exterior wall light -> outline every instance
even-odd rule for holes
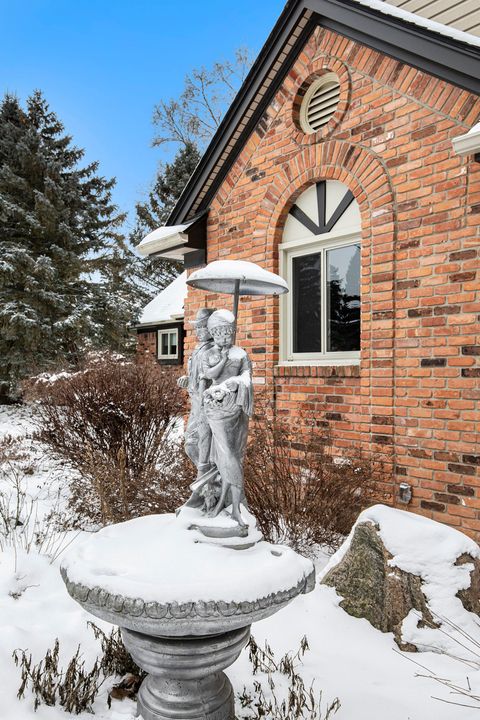
[[[401,482],[399,486],[399,502],[406,504],[410,503],[412,496],[412,489],[410,484],[405,482]]]

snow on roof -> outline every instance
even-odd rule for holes
[[[179,245],[185,244],[188,239],[185,232],[193,222],[188,222],[184,224],[171,226],[166,225],[158,228],[151,232],[138,244],[136,248],[142,255],[146,256],[174,249]]]
[[[467,135],[475,134],[480,132],[480,122],[478,122],[468,131]]]
[[[457,41],[478,47],[480,47],[480,37],[471,34],[426,18],[390,4],[384,0],[355,0],[356,3],[407,22],[412,23],[418,26]]]
[[[146,305],[141,314],[138,325],[149,325],[182,319],[184,314],[184,302],[188,289],[186,283],[187,275],[186,271],[184,271],[153,299]]]

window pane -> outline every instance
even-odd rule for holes
[[[162,333],[161,336],[161,355],[163,356],[168,355],[168,334],[166,333]]]
[[[351,245],[327,251],[327,352],[339,352],[358,351],[360,347],[360,245]]]
[[[176,356],[177,352],[177,336],[176,332],[171,332],[170,335],[170,354]]]
[[[293,353],[321,352],[321,257],[319,253],[292,258],[293,274]]]

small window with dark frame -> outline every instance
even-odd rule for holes
[[[178,341],[179,337],[178,328],[169,328],[171,329],[158,330],[158,359],[166,359],[174,360],[179,358],[179,345]]]
[[[282,361],[294,363],[317,362],[321,364],[342,363],[358,360],[361,340],[360,325],[361,297],[360,292],[361,253],[359,208],[351,192],[341,183],[334,181],[322,181],[303,193],[290,211],[285,227],[281,249],[282,268],[290,287],[290,293],[283,299],[281,331]]]

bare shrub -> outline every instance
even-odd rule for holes
[[[106,676],[116,675],[121,676],[133,674],[145,677],[146,673],[138,667],[128,652],[123,642],[120,629],[114,627],[108,635],[95,624],[89,620],[87,624],[92,630],[96,639],[100,640],[102,656],[101,655],[100,666]]]
[[[52,506],[48,515],[43,511],[41,498],[43,486],[29,482],[29,477],[32,473],[30,459],[22,444],[23,438],[12,438],[8,436],[0,440],[0,551],[5,552],[9,547],[14,550],[15,568],[16,573],[18,551],[38,553],[49,557],[52,564],[75,538],[69,537],[58,527],[57,518],[60,514],[61,499],[59,493],[54,496],[50,495]],[[12,596],[19,596],[16,591]]]
[[[70,661],[66,671],[59,669],[59,642],[57,638],[53,649],[47,650],[45,657],[36,665],[32,665],[32,655],[22,650],[13,652],[14,663],[20,667],[22,681],[16,697],[20,699],[24,697],[26,689],[30,686],[34,697],[34,711],[41,705],[53,706],[59,703],[67,712],[78,714],[84,711],[91,712],[93,703],[104,680],[101,676],[98,659],[89,673],[85,671],[85,667],[80,655],[80,645]]]
[[[53,648],[47,650],[44,658],[34,665],[31,654],[24,650],[16,650],[13,654],[13,659],[21,674],[21,683],[17,695],[19,699],[23,698],[28,687],[34,695],[34,711],[42,704],[50,706],[60,705],[67,712],[74,714],[85,712],[93,712],[93,704],[105,680],[110,677],[127,675],[129,679],[133,677],[138,678],[137,689],[145,676],[144,672],[134,663],[124,646],[119,628],[113,628],[109,636],[93,623],[89,622],[88,626],[92,629],[96,639],[101,642],[101,656],[96,659],[92,668],[87,671],[80,650],[80,644],[64,671],[60,666],[59,661],[60,646],[57,638]],[[110,707],[110,693],[107,702]],[[133,697],[132,693],[123,696]],[[112,690],[111,696],[116,697]]]
[[[3,466],[8,463],[21,462],[28,460],[28,453],[26,453],[22,443],[24,439],[7,434],[0,438],[0,466]]]
[[[30,494],[27,490],[24,477],[20,469],[12,465],[9,469],[11,474],[5,475],[5,469],[0,467],[0,478],[2,482],[0,488],[0,551],[4,551],[9,547],[13,548],[15,555],[15,571],[16,573],[17,555],[19,550],[28,553],[35,552],[48,557],[52,565],[74,540],[76,536],[70,537],[58,527],[57,518],[59,514],[55,505],[48,514],[43,514],[40,509],[39,496]]]
[[[241,709],[238,720],[260,720],[265,717],[271,720],[329,720],[341,707],[340,699],[336,698],[325,708],[325,715],[322,710],[322,691],[316,693],[313,683],[307,688],[298,670],[306,651],[310,649],[306,636],[302,639],[298,651],[294,654],[289,652],[277,662],[274,652],[266,642],[263,650],[258,646],[252,636],[249,642],[249,658],[254,676],[262,673],[266,679],[267,688],[261,681],[256,680],[253,684],[253,691],[248,691],[246,687],[236,698]],[[286,692],[277,691],[275,680],[282,676],[288,684]]]
[[[32,511],[31,505],[24,486],[21,469],[18,464],[25,456],[17,440],[7,436],[0,441],[0,549],[4,550],[5,544],[9,544],[19,528],[23,528]]]
[[[104,524],[154,512],[172,511],[184,497],[176,479],[184,476],[182,454],[179,449],[177,424],[184,408],[183,394],[176,388],[176,378],[170,369],[163,369],[154,362],[139,365],[109,354],[94,357],[82,370],[72,374],[62,374],[52,382],[36,383],[35,390],[38,399],[39,439],[80,474],[71,483],[70,507],[80,519],[85,518]]]
[[[330,437],[313,425],[300,425],[295,432],[286,420],[275,420],[267,409],[261,407],[254,420],[245,461],[245,486],[248,503],[266,539],[272,542],[285,542],[304,554],[314,555],[316,545],[325,545],[335,550],[342,541],[342,537],[349,532],[360,511],[378,500],[378,485],[383,473],[382,464],[365,457],[358,449],[339,459],[335,454]]]
[[[448,651],[438,645],[424,646],[426,650],[442,655],[465,667],[465,672],[479,673],[480,669],[480,641],[453,621],[436,613],[432,613],[438,628],[442,634],[450,639],[456,646],[456,652]],[[464,683],[458,680],[458,672],[455,672],[456,679],[452,680],[447,677],[441,676],[435,671],[430,669],[407,654],[394,649],[398,655],[420,668],[424,672],[417,672],[416,677],[429,679],[441,686],[442,690],[448,690],[448,697],[440,697],[432,695],[433,699],[449,704],[480,711],[480,693],[476,687],[471,685],[469,675],[465,675]],[[422,616],[417,611],[418,622],[422,622]],[[475,623],[480,629],[480,623],[475,619]]]

